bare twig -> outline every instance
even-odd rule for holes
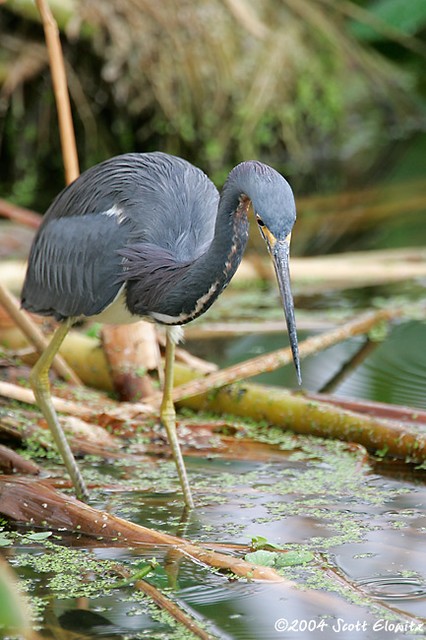
[[[35,405],[36,404],[33,391],[18,385],[3,381],[0,381],[0,396],[1,396],[27,404]],[[52,397],[53,405],[57,411],[68,414],[81,417],[85,417],[89,414],[88,409],[80,404],[69,401],[53,396]]]
[[[54,92],[56,101],[63,158],[67,185],[79,176],[79,168],[77,151],[68,90],[65,68],[59,34],[58,26],[51,12],[47,0],[36,0],[37,6],[41,15],[49,57]]]
[[[185,327],[185,339],[189,341],[194,340],[208,340],[220,338],[231,338],[237,336],[242,336],[258,334],[283,334],[285,327],[284,319],[280,320],[232,321],[219,321],[207,322],[203,321],[199,323],[190,324]],[[324,313],[324,317],[318,317],[316,314],[314,318],[298,318],[297,325],[299,331],[310,331],[308,332],[329,330],[335,327],[337,323],[326,318]],[[182,362],[191,366],[191,363],[182,358]],[[211,373],[206,369],[203,373]]]
[[[284,348],[271,353],[254,358],[211,374],[202,379],[198,379],[176,388],[173,394],[174,401],[203,393],[265,372],[269,372],[288,364],[293,360],[290,348]],[[354,336],[367,333],[376,325],[381,322],[388,321],[400,315],[401,311],[394,308],[394,310],[382,310],[366,313],[355,319],[329,332],[308,338],[300,344],[299,350],[301,359],[316,353]]]
[[[0,198],[0,216],[4,217],[29,227],[36,229],[40,226],[42,220],[42,216],[28,209],[21,207]]]
[[[134,418],[140,415],[151,415],[154,411],[149,405],[141,403],[121,403],[117,406],[109,404],[103,396],[101,407],[95,407],[93,403],[89,405],[66,400],[56,396],[52,396],[52,401],[55,408],[58,412],[85,419],[89,419],[94,414],[102,413],[106,417],[126,419]],[[4,381],[0,381],[0,396],[8,398],[32,405],[36,404],[32,390]]]
[[[11,293],[0,283],[0,303],[15,322],[24,334],[40,353],[46,348],[48,342],[42,333],[26,312],[22,311],[19,307],[19,303]],[[53,360],[53,366],[60,376],[76,385],[80,385],[81,382],[77,375],[58,353]]]

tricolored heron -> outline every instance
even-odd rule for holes
[[[87,499],[87,491],[52,404],[47,374],[53,359],[71,325],[82,318],[94,317],[116,324],[148,319],[167,326],[165,378],[160,416],[168,435],[187,506],[194,506],[176,431],[175,414],[172,398],[174,348],[176,337],[175,326],[187,323],[206,311],[231,280],[241,260],[248,238],[248,212],[251,202],[257,223],[274,263],[285,314],[294,361],[300,383],[300,365],[289,274],[289,245],[296,214],[292,190],[286,180],[274,169],[257,161],[242,162],[231,171],[220,195],[214,185],[202,171],[183,159],[160,152],[124,154],[105,161],[89,169],[59,194],[48,209],[32,245],[22,296],[22,306],[29,311],[46,316],[53,316],[62,323],[31,373],[31,382],[36,399],[48,423],[72,480],[78,497]]]

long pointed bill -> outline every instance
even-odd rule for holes
[[[294,312],[294,306],[290,283],[289,261],[290,241],[290,235],[283,241],[277,240],[269,233],[265,235],[269,251],[273,259],[274,265],[279,287],[280,294],[282,299],[292,354],[299,384],[300,385],[302,381],[295,319]]]

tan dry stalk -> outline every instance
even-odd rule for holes
[[[46,0],[35,0],[41,16],[49,57],[53,87],[56,101],[62,152],[64,164],[67,185],[75,180],[79,175],[79,165],[69,96],[64,62],[58,27]]]

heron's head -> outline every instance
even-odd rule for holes
[[[276,171],[272,168],[259,162],[246,162],[245,167],[247,188],[246,193],[251,200],[256,221],[260,232],[267,245],[268,250],[273,260],[284,310],[292,353],[299,383],[301,383],[301,377],[296,328],[294,314],[294,305],[290,285],[289,262],[291,233],[296,219],[296,209],[292,189],[286,180]]]

